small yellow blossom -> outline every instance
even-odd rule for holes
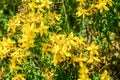
[[[105,2],[109,4],[111,7],[113,5],[113,1],[111,0],[105,0]]]
[[[25,74],[17,74],[11,79],[14,80],[27,80],[24,78]]]
[[[29,56],[30,56],[30,52],[26,51],[23,50],[25,49],[21,49],[17,48],[15,49],[17,50],[10,55],[11,57],[11,62],[14,63],[14,62],[17,63],[21,64],[23,60],[26,64],[27,62],[27,61],[26,57]]]
[[[81,52],[79,56],[79,57],[74,56],[73,59],[75,62],[79,62],[80,67],[83,67],[83,62],[87,61],[87,58],[85,57],[84,56]]]
[[[110,75],[109,77],[108,73],[106,69],[101,76],[100,80],[110,80]]]
[[[96,8],[98,8],[101,14],[103,11],[103,10],[107,10],[108,12],[109,8],[105,5],[107,5],[107,3],[101,0],[99,0],[97,6],[96,4]]]
[[[97,52],[98,48],[98,45],[97,47],[93,41],[89,47],[87,47],[88,52],[89,50],[91,55],[92,54],[93,55],[94,54],[98,55],[98,50]]]
[[[98,54],[99,56],[97,49],[98,51],[98,46],[95,45],[93,41],[89,47],[87,47],[88,52],[89,50],[90,52],[90,57],[88,61],[86,62],[91,63],[93,63],[95,61],[96,62],[100,62],[100,59],[98,59]]]
[[[47,35],[48,34],[47,31],[49,27],[44,25],[44,23],[42,21],[41,24],[39,28],[40,35],[42,36],[43,34]]]
[[[21,67],[16,65],[15,61],[14,63],[13,61],[9,66],[10,72],[16,72],[21,69]]]
[[[42,6],[49,9],[50,8],[50,4],[52,4],[52,2],[48,0],[41,0],[41,6]]]
[[[78,15],[78,17],[83,16],[83,20],[85,17],[85,15],[88,15],[88,11],[87,10],[82,8],[83,7],[79,7],[78,6],[76,15]]]
[[[77,0],[75,1],[79,2],[80,5],[85,5],[85,0]]]
[[[15,44],[15,41],[14,41],[9,38],[7,38],[3,37],[2,41],[0,41],[0,58],[3,59],[7,57],[10,52],[13,48]]]
[[[96,13],[98,13],[98,11],[95,4],[91,4],[89,8],[88,9],[90,15],[92,15]]]
[[[90,80],[89,77],[88,72],[89,74],[89,72],[88,68],[84,65],[83,66],[79,71],[79,76],[78,80]]]

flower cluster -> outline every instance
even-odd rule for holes
[[[49,27],[54,25],[55,23],[49,26],[47,25],[51,24],[51,20],[53,23],[55,19],[56,21],[58,18],[55,12],[54,14],[48,9],[50,8],[50,4],[52,4],[52,2],[48,0],[42,1],[44,0],[22,0],[22,4],[23,5],[19,6],[19,13],[18,13],[9,20],[7,26],[8,24],[8,34],[7,32],[6,37],[2,37],[4,38],[0,41],[0,59],[4,60],[5,58],[9,59],[10,63],[9,64],[9,72],[12,73],[14,72],[17,75],[11,80],[15,80],[19,78],[19,79],[23,79],[21,74],[18,73],[18,70],[21,70],[21,68],[20,64],[25,63],[27,63],[27,61],[26,57],[31,55],[31,52],[28,50],[33,47],[34,47],[35,38],[37,35],[44,36],[42,35],[47,35],[47,31]]]
[[[6,59],[9,61],[11,61],[7,64],[8,68],[8,71],[15,74],[16,75],[10,79],[15,80],[25,80],[25,76],[28,74],[20,73],[22,63],[27,63],[28,61],[26,57],[30,57],[32,53],[34,55],[30,49],[35,47],[36,46],[42,47],[42,51],[43,56],[50,54],[51,54],[53,64],[55,67],[61,63],[67,62],[68,64],[71,63],[76,67],[77,66],[79,66],[79,76],[78,80],[90,80],[89,76],[90,72],[90,69],[93,69],[96,64],[98,64],[102,61],[99,59],[98,46],[94,44],[96,43],[94,42],[88,44],[83,37],[79,37],[74,35],[72,32],[69,34],[58,34],[48,31],[51,27],[55,26],[57,20],[58,22],[59,20],[59,15],[54,12],[53,13],[50,9],[50,5],[53,3],[51,1],[47,0],[22,0],[22,4],[23,5],[19,6],[19,13],[18,13],[9,20],[7,26],[8,24],[8,31],[5,37],[2,38],[0,42],[0,59],[2,60]],[[84,8],[88,6],[87,4],[86,6],[87,1],[81,0],[77,0],[79,3],[80,7],[78,7],[78,11],[76,14],[79,16],[83,15],[83,17],[86,15],[90,15],[98,11],[96,10],[100,10],[100,13],[102,13],[103,9],[108,10],[107,3],[108,3],[111,7],[113,2],[110,0],[101,0],[94,2],[96,3],[91,4],[87,11],[87,9]],[[101,79],[102,80],[107,78],[105,77],[109,77],[107,73],[107,71],[105,71],[102,76]],[[36,39],[41,40],[44,36],[46,41],[43,42],[39,40],[40,44],[35,44]],[[2,68],[0,75],[4,75],[3,74],[5,70],[6,69]],[[54,74],[53,71],[49,73],[48,72],[47,77],[50,73],[50,77]],[[49,71],[48,69],[46,72]]]
[[[75,13],[79,16],[77,17],[83,16],[84,19],[85,15],[88,16],[90,16],[91,15],[99,12],[102,13],[104,9],[105,10],[108,11],[109,9],[107,6],[109,5],[112,6],[113,5],[113,1],[111,0],[92,0],[94,1],[86,0],[77,0],[78,3],[79,1],[79,7],[77,9],[77,13]],[[107,5],[107,4],[108,4],[108,5]]]
[[[43,43],[42,46],[43,56],[44,54],[48,55],[50,53],[53,57],[53,62],[54,66],[57,66],[58,64],[66,61],[68,60],[70,60],[68,61],[73,63],[73,65],[77,66],[76,65],[75,63],[79,63],[80,71],[79,69],[80,76],[78,77],[81,77],[77,80],[89,80],[89,68],[91,67],[90,65],[96,65],[97,64],[102,61],[97,57],[99,57],[98,50],[98,45],[97,47],[93,41],[90,45],[89,45],[85,43],[85,41],[83,37],[78,37],[73,35],[73,33],[71,33],[67,36],[63,34],[58,34],[58,35],[54,33],[51,37],[50,35],[50,41],[47,43]],[[86,65],[90,64],[88,65],[90,66],[88,66]]]

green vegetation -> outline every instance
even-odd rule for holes
[[[120,78],[120,20],[120,4],[119,0],[1,0],[0,5],[0,80],[119,80]]]

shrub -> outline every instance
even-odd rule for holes
[[[87,1],[79,0],[75,1],[75,0],[71,1],[67,0],[66,1],[62,0],[62,2],[57,2],[56,0],[52,1],[46,0],[22,0],[22,2],[18,9],[17,13],[13,15],[12,16],[8,21],[7,24],[6,33],[1,33],[6,34],[1,36],[0,46],[0,63],[3,65],[0,65],[1,70],[0,75],[0,79],[4,79],[21,80],[31,79],[38,80],[48,80],[52,79],[59,80],[92,80],[90,79],[97,80],[110,80],[110,74],[108,68],[108,63],[107,63],[103,66],[105,60],[103,60],[103,56],[106,56],[99,50],[104,50],[103,53],[108,49],[102,49],[104,48],[103,44],[107,42],[99,39],[97,38],[101,38],[100,34],[103,34],[104,32],[99,33],[100,29],[98,28],[100,24],[99,23],[105,24],[104,23],[105,21],[98,20],[94,21],[95,19],[99,19],[100,16],[105,17],[107,16],[107,11],[110,11],[109,7],[113,6],[113,1],[111,0],[90,0],[92,1],[86,0]],[[103,39],[105,39],[103,35],[102,37]],[[108,38],[108,36],[105,37]],[[103,45],[101,46],[98,45]]]

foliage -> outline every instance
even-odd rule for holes
[[[23,0],[19,1],[15,0],[10,4],[10,0],[2,1],[1,2],[4,6],[0,11],[0,16],[1,22],[0,29],[1,27],[0,34],[1,39],[0,44],[0,79],[7,80],[30,80],[34,79],[35,80],[68,80],[106,80],[115,79],[115,80],[119,79],[119,75],[120,75],[119,71],[113,70],[113,67],[120,67],[119,62],[120,58],[119,57],[119,50],[120,52],[119,43],[119,29],[120,25],[119,20],[120,13],[118,9],[120,8],[119,0],[74,0],[51,0],[53,1],[47,0]]]

